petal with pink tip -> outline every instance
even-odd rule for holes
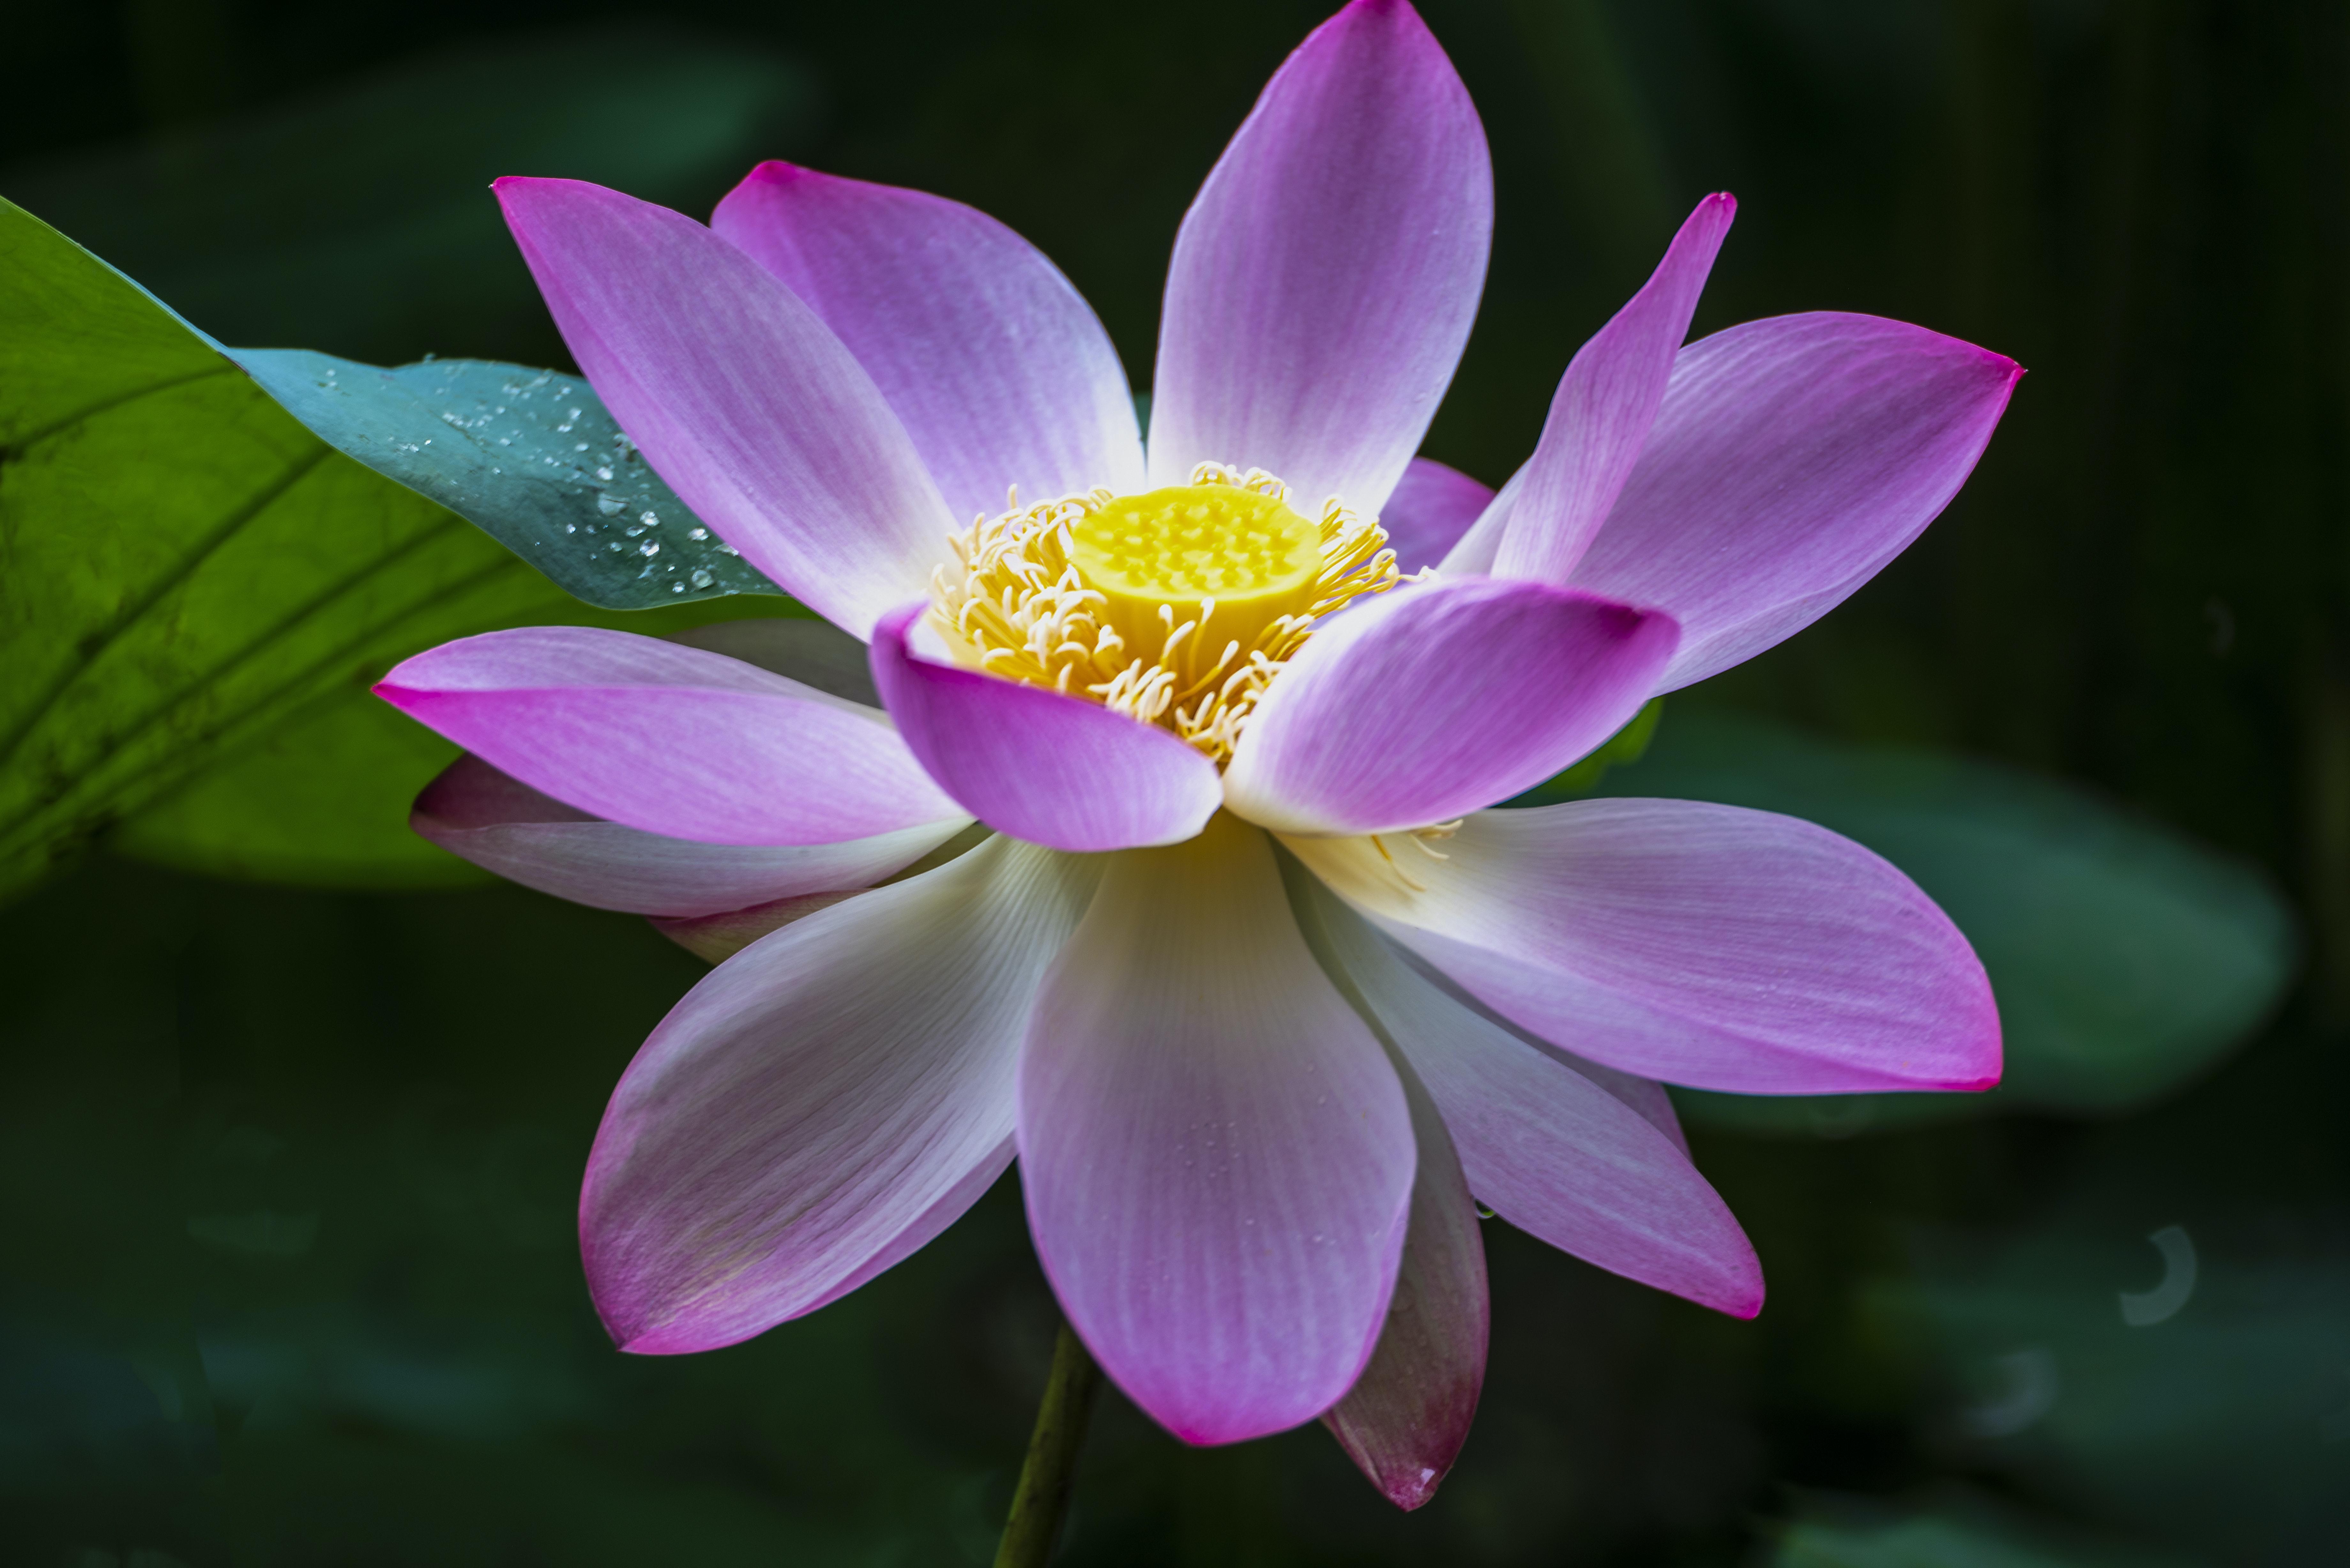
[[[1271,80],[1186,214],[1170,263],[1157,357],[1148,462],[1155,484],[1180,484],[1204,460],[1278,473],[1313,514],[1332,495],[1366,514],[1378,514],[1417,450],[1465,346],[1485,273],[1492,219],[1491,171],[1482,125],[1451,65],[1416,13],[1400,0],[1355,0],[1306,39]]]
[[[652,1033],[616,1089],[590,1156],[579,1210],[583,1256],[593,1301],[613,1337],[629,1351],[669,1355],[728,1345],[827,1303],[933,1236],[999,1174],[1013,1121],[1014,1064],[1039,979],[1078,919],[1098,877],[1094,864],[997,838],[939,870],[868,893],[779,929],[711,971]]]
[[[414,832],[446,850],[521,885],[591,907],[669,918],[712,915],[792,897],[863,888],[910,865],[961,831],[969,819],[958,815],[867,838],[801,846],[723,846],[661,836],[575,811],[469,754],[451,765],[419,794],[410,819]]]
[[[1543,808],[1479,812],[1440,846],[1441,861],[1403,845],[1385,855],[1372,840],[1292,839],[1289,846],[1345,899],[1505,1018],[1578,1055],[1645,1077],[1735,1093],[1793,1094],[1989,1087],[2000,1075],[2000,1027],[1987,978],[1963,936],[1908,877],[1871,852],[1819,826],[1773,814],[1683,800],[1594,799]]]
[[[1344,1397],[1369,1358],[1386,1316],[1406,1228],[1415,1163],[1411,1123],[1399,1085],[1378,1041],[1323,974],[1298,933],[1264,835],[1221,813],[1202,836],[1175,848],[1130,851],[1108,859],[1098,896],[1043,985],[1019,1071],[1018,1140],[1029,1218],[1040,1258],[1074,1328],[1119,1387],[1177,1436],[1194,1444],[1239,1441],[1307,1422]]]
[[[1326,889],[1315,888],[1307,897],[1326,934],[1325,950],[1355,990],[1360,1005],[1400,1050],[1442,1114],[1471,1189],[1484,1204],[1522,1229],[1597,1266],[1742,1318],[1759,1313],[1764,1295],[1759,1261],[1734,1217],[1679,1143],[1621,1098],[1560,1059],[1451,999]]]
[[[1407,575],[1440,564],[1492,502],[1494,491],[1480,482],[1444,464],[1422,458],[1415,458],[1379,514],[1379,522],[1387,533],[1400,570]]]
[[[731,846],[837,844],[961,817],[962,810],[935,786],[882,714],[718,654],[615,630],[555,627],[494,631],[445,644],[401,662],[373,689],[378,695],[521,782],[588,815],[664,836]]]
[[[914,445],[871,378],[809,306],[738,248],[685,216],[583,182],[505,177],[494,186],[517,241],[571,352],[606,405],[664,480],[702,519],[796,598],[858,637],[890,606],[924,588],[955,524]]]
[[[1350,1458],[1389,1501],[1409,1511],[1431,1500],[1466,1440],[1482,1388],[1489,1340],[1487,1275],[1477,1207],[1440,1114],[1406,1062],[1397,1068],[1409,1106],[1418,1154],[1409,1227],[1388,1314],[1370,1361],[1346,1397],[1321,1417]]]
[[[927,602],[902,607],[876,627],[869,652],[874,680],[908,746],[945,791],[985,825],[1019,838],[1068,851],[1097,851],[1177,842],[1197,834],[1220,804],[1219,782],[1213,763],[1171,732],[1083,700],[919,658],[907,646],[907,636]]]
[[[1498,578],[1469,578],[1402,587],[1327,622],[1271,682],[1242,736],[1223,779],[1225,802],[1234,812],[1277,832],[1314,834],[1385,833],[1441,822],[1509,797],[1555,774],[1613,735],[1638,712],[1671,655],[1677,630],[1669,618],[1568,589]]]
[[[837,177],[777,161],[760,165],[718,205],[712,227],[758,261],[816,312],[868,372],[912,439],[957,521],[1004,511],[1010,485],[1028,503],[1086,492],[1099,484],[1128,493],[1143,489],[1143,456],[1129,389],[1113,347],[1091,309],[1051,261],[1004,224],[963,204],[923,192]]]
[[[1682,644],[1658,690],[1672,691],[1738,663],[1792,635],[1842,601],[1912,542],[1953,497],[1983,452],[2022,370],[2007,358],[1914,326],[1863,316],[1821,313],[1749,322],[1682,349],[1642,458],[1571,579],[1578,587],[1664,608],[1683,622]]]
[[[1527,484],[1492,569],[1497,575],[1564,584],[1600,528],[1648,441],[1706,278],[1734,216],[1736,202],[1725,192],[1706,197],[1681,226],[1651,279],[1575,356],[1556,389],[1540,441],[1527,465]]]

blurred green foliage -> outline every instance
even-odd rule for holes
[[[1706,788],[1830,820],[1904,862],[1954,906],[2007,889],[2007,950],[1970,919],[2006,994],[2040,985],[2048,1071],[2018,1115],[1930,1126],[1692,1127],[1697,1157],[1753,1234],[1772,1284],[1764,1315],[1739,1325],[1604,1276],[1491,1224],[1496,1335],[1487,1399],[1461,1464],[1428,1510],[1396,1516],[1314,1430],[1230,1451],[1184,1451],[1113,1399],[1090,1447],[1065,1561],[1081,1563],[1621,1563],[1958,1568],[2328,1563],[2350,1549],[2350,1154],[2339,1134],[2350,1004],[2350,615],[2345,615],[2350,21],[2339,5],[2183,0],[1429,0],[1493,139],[1501,222],[1484,314],[1429,452],[1497,483],[1529,449],[1560,367],[1638,280],[1689,202],[1725,187],[1742,203],[1697,327],[1817,306],[1901,316],[2017,356],[2033,372],[1968,491],[1917,548],[1813,630],[1672,702],[1650,753],[1598,788]],[[99,857],[0,913],[6,1262],[0,1264],[0,1561],[56,1564],[985,1562],[1053,1328],[1009,1185],[911,1263],[816,1317],[712,1356],[639,1361],[610,1353],[584,1302],[568,1214],[601,1099],[644,1032],[698,971],[641,924],[500,888],[388,894],[255,887],[184,873],[385,887],[449,871],[400,826],[406,799],[446,753],[369,705],[354,683],[446,629],[433,592],[369,586],[336,608],[330,545],[429,539],[546,597],[496,614],[592,619],[452,516],[328,451],[232,372],[212,374],[116,295],[116,350],[72,361],[114,387],[16,376],[31,339],[0,333],[0,399],[54,398],[53,419],[155,385],[39,462],[31,403],[0,405],[0,516],[76,521],[14,535],[1,588],[18,759],[0,784],[0,829],[20,879],[92,831],[178,872]],[[0,192],[90,245],[215,337],[392,364],[448,353],[567,369],[481,184],[501,171],[593,177],[700,213],[762,155],[941,191],[1005,217],[1068,271],[1146,386],[1165,248],[1199,176],[1320,5],[833,6],[685,0],[653,31],[605,2],[330,11],[279,0],[132,0],[12,17]],[[2220,1060],[2291,954],[2265,887],[2283,888],[2310,931],[2305,980],[2250,1048]],[[171,431],[136,421],[201,402],[206,432],[170,493],[127,490]],[[2147,1235],[2189,1237],[2197,1279],[2161,1322],[2125,1316],[2172,1267]],[[331,500],[332,535],[264,504],[276,486]],[[251,618],[179,613],[255,585]]]

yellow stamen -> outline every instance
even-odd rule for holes
[[[1288,506],[1286,487],[1269,475],[1207,463],[1194,471],[1188,484],[1121,498],[1106,489],[1022,508],[1015,491],[1006,514],[977,521],[951,541],[956,561],[934,573],[934,620],[963,661],[1005,678],[1092,699],[1143,721],[1163,724],[1220,762],[1227,760],[1263,689],[1310,636],[1314,622],[1365,593],[1385,592],[1399,576],[1383,530],[1330,500],[1315,524]]]

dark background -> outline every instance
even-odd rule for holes
[[[1924,541],[1819,627],[1675,703],[1767,715],[1837,739],[1939,747],[2058,775],[2267,870],[2303,917],[2309,959],[2282,1014],[2226,1064],[2128,1117],[2001,1116],[1860,1137],[1695,1132],[1697,1154],[1759,1245],[1773,1294],[1752,1325],[1646,1293],[1489,1224],[1496,1338],[1485,1406],[1457,1472],[1419,1515],[1380,1502],[1316,1429],[1226,1451],[1184,1451],[1113,1397],[1096,1428],[1066,1560],[1087,1563],[2247,1563],[2350,1561],[2350,1185],[2343,1054],[2350,1002],[2350,629],[2344,480],[2350,21],[2342,5],[1868,0],[1432,0],[1423,10],[1475,96],[1494,149],[1499,219],[1483,315],[1427,452],[1497,484],[1531,447],[1558,372],[1708,190],[1742,201],[1696,330],[1803,308],[1870,310],[1970,338],[2031,369],[1976,478]],[[569,1220],[578,1167],[609,1084],[698,966],[639,923],[503,888],[370,895],[205,881],[100,856],[2,912],[0,1557],[69,1564],[986,1562],[1054,1325],[1009,1183],[943,1241],[852,1300],[730,1352],[657,1362],[611,1353],[580,1289]],[[1165,254],[1191,190],[1318,5],[1044,4],[325,5],[142,0],[20,7],[6,19],[0,186],[222,337],[399,363],[434,350],[569,368],[481,188],[499,171],[600,177],[700,215],[761,155],[947,193],[1004,218],[1071,275],[1146,387]],[[2111,1296],[2155,1277],[2147,1231],[2174,1222],[2196,1236],[2205,1293],[2168,1334],[2121,1334]],[[2043,1365],[2064,1368],[2054,1415],[2004,1432],[1997,1408]]]

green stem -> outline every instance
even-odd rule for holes
[[[1079,1339],[1065,1323],[1060,1328],[1050,1371],[1025,1459],[994,1562],[994,1568],[1045,1568],[1058,1540],[1073,1486],[1075,1463],[1082,1446],[1094,1396],[1101,1378],[1099,1369]]]

